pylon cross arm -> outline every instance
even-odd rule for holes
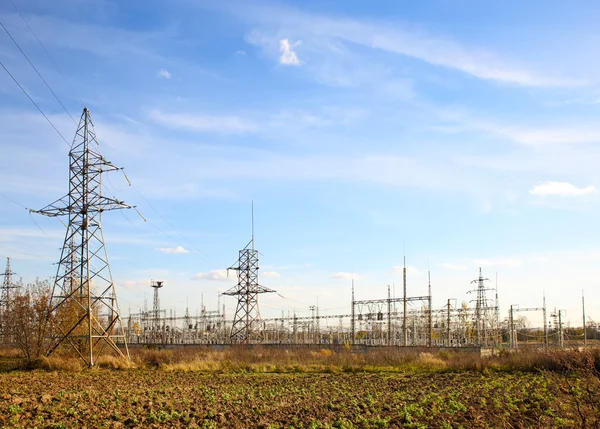
[[[96,162],[90,162],[90,167],[94,167],[98,171],[102,172],[106,172],[122,170],[122,168],[115,165],[105,159],[101,157],[99,157]]]
[[[98,205],[102,211],[110,210],[123,209],[129,209],[133,207],[117,199],[101,196],[99,199],[99,203]]]
[[[36,213],[51,217],[63,216],[69,214],[71,211],[71,207],[69,203],[69,197],[68,195],[59,199],[45,207],[39,210],[30,209],[29,212]]]

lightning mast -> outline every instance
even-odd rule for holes
[[[153,305],[153,310],[152,329],[155,341],[156,343],[156,337],[160,329],[160,310],[159,289],[164,286],[164,281],[151,281],[151,286],[154,290]]]
[[[69,194],[44,208],[33,212],[51,217],[68,216],[68,223],[51,297],[51,307],[53,316],[50,335],[52,342],[48,355],[62,345],[70,346],[89,367],[93,366],[96,358],[107,349],[118,356],[130,358],[123,329],[113,280],[101,225],[102,212],[112,210],[133,208],[118,199],[102,195],[102,172],[122,170],[104,158],[101,154],[89,110],[84,107],[70,152]],[[122,343],[122,349],[117,343]]]
[[[252,206],[252,237],[250,242],[240,251],[237,266],[233,266],[227,269],[237,271],[238,281],[237,285],[222,294],[232,296],[237,296],[238,300],[233,322],[230,338],[233,343],[241,343],[247,345],[251,343],[260,343],[264,340],[258,303],[258,295],[264,293],[272,293],[276,291],[262,286],[258,283],[259,261],[258,252],[255,248],[253,203]]]

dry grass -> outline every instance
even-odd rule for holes
[[[328,349],[316,350],[297,348],[287,350],[281,349],[230,347],[218,352],[207,347],[200,346],[195,348],[156,349],[144,348],[131,350],[132,361],[111,356],[101,356],[96,363],[97,368],[120,370],[145,369],[158,369],[170,371],[193,371],[215,373],[322,373],[355,372],[456,372],[479,371],[530,372],[547,371],[559,374],[576,371],[580,368],[594,368],[600,372],[600,349],[589,349],[582,352],[574,350],[526,351],[503,351],[492,357],[483,357],[477,354],[452,351],[433,353],[399,349],[372,350],[367,353],[349,350],[336,352]],[[37,360],[33,365],[21,364],[21,368],[68,371],[82,371],[83,365],[77,358],[54,356]],[[8,356],[13,360],[17,359],[13,351],[0,352],[0,358]]]
[[[48,371],[57,371],[78,372],[82,371],[84,367],[81,359],[77,358],[69,358],[61,357],[55,356],[57,357],[43,357],[38,360],[34,364],[35,369],[40,369]]]
[[[493,357],[483,357],[475,353],[447,352],[433,353],[408,351],[400,349],[381,350],[364,353],[346,350],[338,352],[326,349],[318,351],[303,349],[286,350],[282,349],[244,348],[232,347],[222,351],[213,351],[207,348],[163,350],[142,349],[131,352],[138,367],[157,368],[174,371],[231,372],[391,372],[427,371],[431,372],[498,371],[519,372],[546,371],[561,372],[572,369],[574,363],[581,361],[581,356],[587,356],[600,367],[600,351],[596,349],[582,352],[561,350],[551,351],[531,351],[505,352]]]
[[[96,367],[101,368],[119,370],[133,369],[137,368],[136,364],[131,360],[121,357],[117,357],[109,355],[101,356],[96,360]]]

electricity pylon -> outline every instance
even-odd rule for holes
[[[4,277],[0,294],[0,333],[3,343],[12,343],[11,333],[8,331],[11,325],[10,320],[11,294],[13,289],[17,289],[19,285],[15,285],[12,280],[13,273],[11,269],[10,260],[8,256],[5,272],[0,275]]]
[[[258,273],[259,269],[258,264],[258,252],[254,247],[254,223],[252,214],[252,239],[245,248],[239,251],[239,258],[237,262],[237,266],[233,266],[227,269],[237,271],[238,279],[238,284],[223,295],[237,296],[238,300],[230,337],[233,343],[241,343],[247,345],[251,343],[261,343],[264,339],[264,333],[261,325],[261,320],[258,302],[258,295],[262,293],[272,293],[276,291],[265,287],[258,284]]]
[[[51,297],[52,314],[49,335],[52,342],[48,354],[50,354],[62,344],[68,344],[89,367],[93,366],[96,358],[107,348],[118,356],[130,358],[123,329],[113,280],[101,226],[102,213],[109,210],[133,208],[121,201],[102,195],[102,172],[121,170],[101,156],[89,110],[84,107],[69,155],[70,159],[69,194],[40,210],[32,211],[51,217],[68,216],[67,229]],[[116,343],[122,342],[123,351]]]
[[[491,280],[487,278],[483,278],[481,266],[479,269],[479,277],[470,283],[477,283],[477,288],[468,292],[469,293],[477,293],[475,313],[475,322],[476,344],[480,346],[487,346],[489,341],[489,330],[495,330],[497,327],[497,320],[493,320],[497,313],[497,305],[491,306],[486,294],[487,291],[493,291],[496,289],[490,288],[486,288],[485,282]],[[493,336],[498,333],[493,332]]]

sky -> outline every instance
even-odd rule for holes
[[[540,307],[544,293],[549,309],[563,309],[570,324],[581,327],[581,295],[585,292],[588,320],[600,321],[598,274],[600,251],[597,214],[600,208],[600,122],[599,4],[595,2],[515,1],[292,1],[105,0],[14,0],[0,4],[0,61],[52,122],[54,129],[4,70],[0,70],[0,258],[11,257],[12,268],[25,282],[54,276],[66,228],[59,220],[29,213],[25,208],[40,209],[68,192],[69,143],[84,105],[90,109],[103,156],[124,169],[133,186],[119,172],[107,173],[104,192],[136,206],[146,221],[133,210],[104,213],[103,228],[121,307],[125,313],[139,311],[145,300],[152,306],[151,279],[165,281],[160,304],[182,315],[188,305],[192,314],[203,304],[211,310],[224,303],[231,316],[236,298],[217,296],[236,285],[235,273],[226,274],[251,236],[251,205],[254,200],[256,247],[260,252],[260,283],[279,292],[260,296],[261,313],[267,317],[289,312],[310,315],[309,305],[318,305],[322,314],[349,314],[353,279],[358,299],[386,298],[388,284],[401,297],[403,256],[407,256],[408,296],[425,296],[430,271],[434,308],[442,308],[449,298],[470,303],[479,266],[499,293],[500,315],[506,318],[509,306]],[[7,33],[11,35],[47,83],[47,87]],[[542,316],[530,314],[531,324],[540,325]]]

